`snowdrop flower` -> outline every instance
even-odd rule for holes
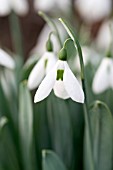
[[[70,98],[75,101],[80,103],[84,103],[84,93],[81,87],[81,86],[76,78],[70,69],[66,60],[67,54],[66,50],[64,48],[60,51],[59,55],[59,59],[53,69],[49,72],[43,80],[38,89],[35,95],[34,101],[35,103],[41,101],[47,97],[53,89],[56,96],[63,99],[67,99]]]
[[[5,50],[0,49],[0,65],[6,67],[10,69],[14,69],[15,68],[15,64],[14,61],[9,54],[4,51]]]
[[[28,7],[29,9],[27,0],[0,0],[0,16],[4,16],[8,15],[11,11],[11,10],[15,10],[13,11],[19,15],[25,15],[28,11]]]
[[[112,1],[110,0],[76,0],[75,2],[75,6],[78,10],[85,21],[91,23],[96,22],[100,20],[109,15],[110,15],[110,14],[112,10]]]
[[[113,21],[112,20],[108,20],[104,22],[100,28],[100,29],[97,36],[96,41],[97,47],[98,47],[103,50],[106,51],[108,50],[112,41],[112,37],[111,32],[112,32],[113,28]],[[111,28],[112,30],[110,30]]]
[[[47,45],[47,50],[41,58],[34,67],[31,72],[28,79],[28,85],[29,89],[32,89],[30,90],[37,88],[35,87],[39,87],[38,86],[44,77],[55,64],[57,59],[55,53],[54,54],[53,49],[50,39],[47,42],[46,47]]]
[[[34,0],[34,7],[36,11],[40,10],[46,12],[58,12],[58,9],[64,12],[68,10],[69,10],[70,4],[70,0]],[[64,5],[65,3],[65,7],[64,9]]]
[[[94,93],[98,94],[103,92],[109,88],[113,88],[113,59],[109,58],[107,58],[107,57],[103,59],[94,77],[93,84],[92,83],[92,88],[94,92]]]

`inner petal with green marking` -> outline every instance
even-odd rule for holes
[[[62,80],[63,82],[63,78],[64,70],[57,70],[57,76],[56,80]]]
[[[48,59],[45,59],[44,66],[45,69],[47,67]]]

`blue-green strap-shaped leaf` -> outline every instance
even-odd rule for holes
[[[20,84],[20,89],[19,93],[20,91],[19,102],[19,126],[20,142],[22,155],[24,167],[25,170],[29,170],[31,167],[31,156],[30,158],[31,154],[32,140],[32,134],[33,130],[32,126],[33,120],[33,116],[32,103],[30,93],[27,87],[27,83],[25,82],[24,82]]]
[[[7,124],[8,120],[5,116],[2,116],[0,119],[0,133],[2,129],[6,124]]]
[[[67,21],[63,20],[65,19],[60,18],[59,20],[60,20],[67,32],[73,41],[75,46],[75,48],[77,48],[78,53],[80,62],[81,72],[81,76],[82,86],[85,96],[85,101],[83,106],[84,110],[85,124],[87,127],[87,134],[89,147],[88,149],[90,156],[91,165],[92,165],[90,169],[90,170],[94,170],[94,164],[92,152],[92,140],[91,127],[89,118],[88,105],[86,92],[85,79],[84,65],[83,61],[83,57],[81,47],[77,38],[73,30]]]
[[[71,168],[72,164],[73,152],[73,138],[72,127],[68,105],[66,105],[65,101],[57,98],[53,95],[52,95],[48,98],[47,103],[47,114],[49,130],[50,130],[51,140],[52,147],[55,152],[58,153],[58,154],[63,161],[66,166],[66,167]],[[68,138],[67,136],[68,133]]]
[[[65,166],[58,156],[52,151],[48,150],[43,150],[42,153],[42,169],[45,170],[66,170]]]
[[[112,157],[113,153],[113,120],[112,115],[109,109],[105,103],[99,101],[95,101],[97,102],[94,102],[91,108],[90,113],[91,128],[93,141],[93,156],[95,165],[95,169],[98,170],[111,170],[113,165]],[[85,155],[85,163],[86,167],[85,168],[86,170],[89,168],[90,168],[89,156],[88,153],[85,152],[84,157]],[[85,144],[84,146],[86,147]]]
[[[70,38],[66,39],[66,41],[64,42],[64,46],[67,52],[67,59],[74,58],[75,57],[77,52],[75,47],[74,44],[73,40]]]

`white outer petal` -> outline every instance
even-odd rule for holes
[[[8,68],[13,69],[15,68],[15,63],[13,59],[9,54],[4,51],[5,50],[0,49],[0,65],[4,66]]]
[[[35,87],[39,87],[38,86],[41,82],[44,77],[45,74],[44,61],[45,58],[42,56],[42,57],[37,63],[32,70],[29,76],[28,81],[28,88],[31,89],[31,90],[37,88]]]
[[[55,82],[54,88],[54,92],[57,97],[64,99],[68,99],[70,97],[67,92],[64,85],[64,82],[60,80],[59,80]]]
[[[38,89],[36,92],[34,99],[35,104],[37,102],[43,101],[42,100],[44,99],[49,95],[52,90],[52,89],[54,86],[56,79],[56,65],[46,76],[43,80]]]
[[[11,2],[12,8],[15,12],[16,13],[19,15],[26,15],[28,12],[29,8],[27,0],[10,0]]]
[[[84,93],[81,86],[76,78],[70,69],[66,61],[65,63],[65,68],[64,73],[63,80],[65,87],[66,90],[71,99],[75,101],[80,103],[84,103]]]
[[[10,1],[11,0],[0,0],[0,16],[5,16],[9,14],[11,10]]]
[[[106,89],[110,87],[110,80],[111,82],[110,77],[110,73],[111,63],[111,59],[107,58],[104,58],[101,63],[94,77],[92,86],[93,92],[97,94],[101,93],[106,90]],[[109,72],[108,70],[109,68]]]
[[[111,31],[112,29],[113,31],[113,20],[108,20],[104,22],[100,28],[97,36],[95,44],[98,45],[96,46],[105,51],[107,51],[108,50],[111,42],[112,42],[112,38]],[[110,26],[111,26],[111,30],[110,30]],[[103,41],[104,40],[106,41]]]

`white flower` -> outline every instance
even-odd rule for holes
[[[5,50],[0,49],[0,65],[6,67],[10,69],[14,69],[15,65],[14,61],[9,54],[4,51]]]
[[[82,52],[83,56],[84,66],[85,66],[89,63],[91,63],[93,65],[97,65],[99,62],[101,57],[96,53],[96,51],[91,48],[86,46],[82,46],[81,49],[82,47]],[[78,53],[76,57],[75,58],[75,59],[73,63],[75,69],[76,67],[76,70],[80,71],[81,70],[80,67],[80,63]]]
[[[96,22],[100,20],[109,15],[110,15],[110,14],[112,10],[112,1],[110,0],[75,0],[75,6],[78,10],[83,18],[86,20],[84,21],[91,23]]]
[[[52,69],[52,68],[55,64],[57,59],[54,53],[52,52],[45,52],[44,54],[34,67],[31,72],[28,79],[28,85],[29,89],[32,89],[30,90],[37,88],[35,87],[39,87],[38,86],[44,77],[48,72],[48,71]]]
[[[64,61],[58,60],[56,64],[52,70],[48,73],[40,85],[35,95],[34,101],[35,103],[40,101],[44,99],[49,95],[52,90],[53,88],[54,90],[54,92],[57,97],[64,99],[70,98],[75,101],[80,103],[84,103],[84,93],[78,81],[70,69],[68,65],[67,61]]]
[[[0,0],[0,16],[4,16],[8,15],[11,11],[11,10],[15,10],[13,11],[19,15],[24,15],[28,12],[28,8],[29,9],[27,0]]]
[[[104,22],[100,28],[96,39],[96,43],[94,44],[97,44],[97,48],[98,47],[103,50],[104,50],[105,53],[108,49],[109,51],[110,44],[112,41],[112,37],[113,35],[111,35],[113,31],[113,21],[112,20],[108,20]]]
[[[41,11],[50,12],[58,12],[59,8],[61,11],[65,11],[64,12],[68,10],[70,6],[70,0],[34,0],[34,7],[36,11],[41,10]],[[65,3],[65,8],[64,6]]]
[[[94,92],[94,93],[98,94],[103,92],[109,88],[113,88],[113,59],[109,58],[104,58],[101,63],[94,77],[93,84],[92,83],[92,88]]]

